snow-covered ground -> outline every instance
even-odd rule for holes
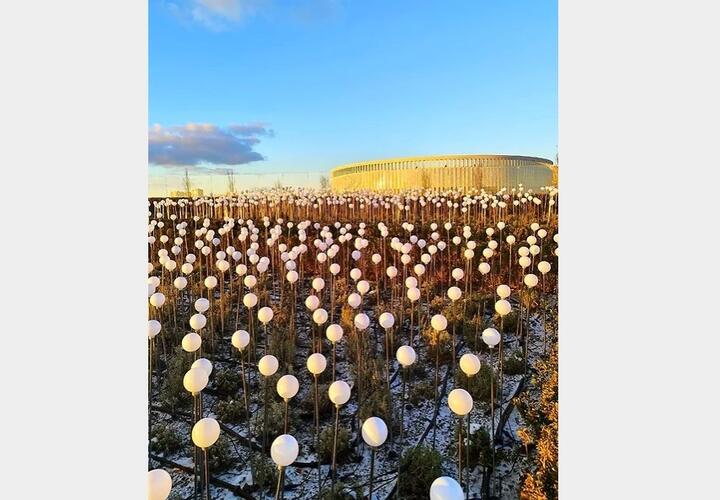
[[[432,420],[435,403],[432,399],[423,400],[414,406],[408,403],[405,409],[404,428],[404,450],[421,442],[430,446],[435,433],[435,447],[441,453],[443,474],[457,477],[455,432],[458,421],[447,406],[447,395],[455,386],[454,373],[447,373],[451,366],[440,364],[440,390],[441,394],[436,431],[431,430],[423,437]],[[317,499],[318,483],[325,489],[330,485],[330,464],[324,462],[318,470],[315,449],[315,430],[312,413],[309,418],[291,427],[290,432],[300,443],[300,453],[295,464],[286,469],[284,499]],[[515,431],[524,424],[515,408],[503,430],[503,445],[499,448],[507,458],[497,462],[491,486],[495,498],[517,499],[526,460]],[[353,416],[357,410],[357,394],[354,389],[351,400],[340,409],[340,426],[351,431],[350,441],[354,449],[348,460],[338,465],[337,474],[338,482],[351,487],[360,487],[367,496],[371,452],[358,435],[358,422],[353,422]],[[238,440],[249,436],[247,426],[242,422],[238,424],[225,424],[233,433],[223,432],[230,440],[234,466],[221,474],[213,473],[213,477],[244,489],[248,498],[274,498],[274,486],[261,491],[253,491],[250,467],[250,451]],[[309,339],[312,320],[302,302],[297,301],[297,332],[299,339],[294,365],[294,373],[300,381],[300,391],[290,402],[290,413],[298,411],[299,401],[312,400],[312,379],[304,364],[311,351]],[[387,499],[396,485],[398,462],[401,452],[400,437],[396,434],[376,451],[373,498]],[[254,366],[246,366],[251,404],[250,413],[251,419],[259,418],[261,423],[264,383]],[[153,466],[162,466],[172,474],[174,484],[170,499],[192,498],[193,480],[191,473],[153,461]],[[418,355],[417,362],[425,366],[424,380],[413,380],[408,386],[408,396],[421,382],[434,381],[435,358],[428,359],[427,349],[416,331],[414,346]],[[152,411],[153,423],[170,423],[180,436],[189,440],[191,425],[189,414],[180,419],[160,411]],[[221,341],[222,346],[214,363],[216,369],[239,370],[239,363],[227,337]],[[529,365],[543,352],[542,320],[533,316],[529,346]],[[488,403],[476,401],[471,415],[471,432],[480,427],[490,431],[490,407]],[[346,354],[346,340],[337,345],[337,379],[355,385]],[[391,392],[394,406],[398,409],[403,384],[393,355]],[[522,375],[505,375],[503,387],[503,410],[521,381]],[[476,468],[470,472],[469,498],[481,498],[482,470]],[[188,446],[181,451],[164,458],[173,463],[192,468],[193,458]],[[379,328],[374,316],[375,297],[365,297],[363,310],[372,319],[367,335],[375,339],[375,328]],[[463,337],[458,334],[458,357],[467,352],[473,352],[485,363],[490,362],[487,352],[474,352]],[[521,347],[513,331],[503,336],[506,357]],[[211,496],[215,499],[239,498],[236,493],[219,486],[211,485]],[[204,416],[215,416],[217,400],[212,394],[204,394]],[[321,417],[321,430],[334,424],[334,412]],[[330,345],[324,338],[323,353],[328,359],[327,372],[332,370]],[[402,336],[396,324],[396,338],[406,339],[410,321],[406,319]],[[241,328],[247,324],[243,307],[240,319]],[[496,422],[500,419],[501,409],[498,405],[495,411]],[[261,444],[262,436],[254,436],[254,442]],[[271,397],[280,400],[271,386]],[[384,359],[381,342],[377,352]],[[228,315],[234,324],[235,311]],[[403,476],[402,481],[413,481],[410,477]],[[498,358],[495,353],[494,358],[496,371]],[[263,349],[258,346],[258,360]],[[285,374],[281,365],[278,374]],[[242,400],[241,392],[235,399]]]

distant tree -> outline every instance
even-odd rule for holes
[[[274,188],[279,189],[283,187],[283,185],[279,177],[275,182],[274,184]]]
[[[327,176],[324,175],[320,177],[320,185],[321,189],[328,189],[329,187],[329,180]]]
[[[183,192],[184,190],[186,196],[191,197],[192,195],[192,188],[191,181],[190,181],[188,169],[186,167],[185,171],[185,175],[183,179]]]
[[[232,194],[236,194],[235,177],[234,173],[232,170],[228,169],[226,172],[228,187],[228,193]]]

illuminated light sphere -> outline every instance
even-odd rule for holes
[[[537,267],[539,272],[543,274],[543,275],[547,273],[551,270],[551,266],[549,262],[545,261],[541,261],[538,265]]]
[[[525,257],[529,255],[530,252],[528,248],[523,246],[518,249],[518,255],[522,256],[520,257]]]
[[[349,295],[347,299],[348,304],[354,309],[355,309],[361,305],[362,299],[360,295],[354,292],[350,294]]]
[[[186,372],[183,378],[183,387],[192,394],[198,394],[207,386],[209,379],[207,372],[201,367],[194,367]]]
[[[208,289],[212,289],[217,286],[218,282],[217,278],[214,276],[209,276],[204,279],[204,284]]]
[[[198,313],[190,317],[189,323],[193,330],[198,331],[205,327],[207,323],[207,319],[202,313]]]
[[[162,327],[160,322],[156,320],[153,319],[148,321],[148,338],[152,339],[153,338],[160,333]]]
[[[166,500],[170,494],[172,487],[172,479],[169,473],[163,469],[156,469],[148,471],[147,481],[147,496],[148,500]]]
[[[388,434],[388,430],[387,426],[383,420],[377,417],[370,417],[363,423],[361,431],[362,437],[366,444],[372,447],[379,447],[386,441]]]
[[[253,275],[248,275],[244,277],[243,281],[244,285],[250,289],[252,289],[257,283],[257,278]]]
[[[183,350],[190,353],[196,351],[200,348],[202,340],[200,336],[196,332],[192,332],[185,335],[182,340],[181,343]]]
[[[341,269],[339,264],[335,263],[334,263],[330,265],[329,269],[331,273],[334,277],[335,276],[339,273]]]
[[[297,393],[299,389],[299,383],[296,377],[290,374],[288,374],[283,376],[277,381],[276,388],[278,395],[282,398],[286,400],[293,398]]]
[[[365,295],[369,290],[370,286],[369,282],[365,280],[362,280],[358,282],[356,287],[358,291],[361,295]]]
[[[510,313],[512,309],[511,305],[506,299],[500,299],[495,304],[495,311],[502,317],[503,317]]]
[[[357,329],[361,331],[365,330],[369,326],[370,322],[369,318],[366,314],[362,313],[360,313],[355,316],[354,320],[354,324]]]
[[[311,311],[313,311],[319,307],[320,303],[320,301],[318,297],[314,295],[311,295],[306,298],[305,302],[305,306]]]
[[[320,353],[314,353],[308,357],[307,362],[307,367],[309,372],[316,375],[323,373],[327,366],[327,361],[324,355]]]
[[[261,323],[266,324],[272,320],[274,315],[273,310],[269,307],[266,306],[261,308],[258,311],[258,318]]]
[[[232,345],[237,349],[241,351],[249,344],[250,340],[250,336],[248,332],[244,330],[238,330],[232,334],[231,341]]]
[[[393,327],[395,322],[395,318],[392,314],[388,312],[385,312],[380,315],[379,319],[379,323],[383,328],[388,329]]]
[[[511,290],[509,286],[504,284],[502,284],[497,287],[496,292],[498,296],[502,299],[505,299],[510,296],[511,292]]]
[[[362,275],[362,274],[361,270],[357,268],[353,268],[350,272],[350,277],[355,281],[359,280]]]
[[[391,279],[396,277],[398,273],[397,268],[396,268],[393,266],[389,266],[386,270],[386,272],[387,276],[391,278]]]
[[[247,294],[243,297],[243,304],[244,304],[246,308],[252,308],[257,304],[258,300],[257,296],[253,293],[252,292]]]
[[[506,237],[506,241],[509,245],[513,245],[516,241],[516,239],[514,235],[509,235]]]
[[[538,278],[536,275],[532,274],[526,274],[523,281],[528,288],[532,288],[538,285]]]
[[[408,299],[412,302],[419,300],[421,294],[420,290],[416,287],[412,287],[414,288],[409,288],[407,291],[407,295]]]
[[[447,327],[448,322],[446,318],[441,314],[435,314],[431,319],[431,325],[434,330],[438,331],[444,331]]]
[[[471,353],[466,353],[460,358],[459,365],[464,374],[468,376],[472,376],[478,373],[481,367],[481,363],[479,358],[475,355]]]
[[[270,451],[273,462],[280,467],[286,467],[292,464],[297,458],[299,451],[299,446],[296,439],[292,436],[288,434],[283,434],[274,439],[271,445],[271,449]]]
[[[210,305],[210,303],[208,299],[204,298],[200,298],[195,301],[194,306],[195,310],[200,313],[204,313],[205,312],[209,309]]]
[[[312,288],[316,291],[318,292],[324,289],[325,285],[325,281],[321,278],[317,277],[313,279],[312,284]]]
[[[463,270],[459,268],[455,268],[452,272],[452,278],[457,281],[462,280],[464,277],[464,272]]]
[[[485,343],[487,345],[492,348],[497,345],[500,341],[501,337],[499,332],[494,328],[486,328],[482,333],[482,339]]]
[[[413,269],[416,275],[421,276],[425,273],[426,269],[424,265],[422,264],[416,264]],[[421,260],[424,260],[423,257],[428,254],[424,254],[421,256]],[[428,255],[428,259],[430,259],[430,256]]]
[[[452,477],[443,476],[434,480],[430,488],[430,500],[464,500],[464,493],[461,486]]]
[[[342,327],[338,324],[332,324],[327,327],[326,332],[326,336],[330,342],[335,343],[340,341],[343,337],[343,332]]]
[[[478,271],[483,275],[485,275],[489,273],[491,269],[490,265],[486,262],[481,262],[478,266]]]
[[[405,345],[398,348],[396,352],[396,358],[399,364],[405,367],[411,366],[416,360],[416,355],[415,351],[410,345]]]
[[[194,444],[202,449],[206,449],[213,445],[218,440],[220,433],[220,427],[218,423],[214,418],[207,417],[197,421],[193,427],[191,436]]]
[[[182,276],[180,276],[174,279],[173,283],[174,287],[179,290],[182,290],[186,288],[188,283],[186,278]]]
[[[279,363],[276,357],[272,355],[265,355],[259,360],[258,365],[258,369],[263,376],[268,377],[274,375],[279,367]]]
[[[192,273],[193,269],[193,265],[190,263],[184,263],[181,267],[181,272],[186,275]]]
[[[464,389],[458,388],[451,391],[448,396],[448,404],[453,413],[459,416],[464,416],[471,412],[473,407],[473,401],[472,396]]]
[[[213,368],[212,362],[205,358],[199,358],[192,363],[191,368],[195,368],[198,367],[203,369],[207,373],[208,377],[211,375]]]
[[[530,266],[531,264],[531,260],[528,256],[523,256],[518,259],[518,262],[520,266],[524,269]]]
[[[334,405],[338,406],[343,405],[349,400],[351,392],[349,385],[345,382],[340,380],[332,383],[329,387],[328,392],[329,398]]]
[[[327,322],[328,318],[328,314],[326,310],[322,308],[317,308],[313,313],[312,317],[314,322],[318,325],[322,325]]]
[[[165,296],[161,292],[157,292],[153,294],[152,294],[149,300],[151,305],[152,305],[157,308],[160,308],[165,302]]]
[[[454,302],[460,299],[462,295],[460,288],[453,286],[454,287],[450,287],[447,291],[447,296]]]
[[[293,284],[297,282],[299,278],[299,274],[294,270],[289,270],[286,275],[286,279],[289,283]]]

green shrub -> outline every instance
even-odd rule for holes
[[[502,332],[507,333],[513,333],[517,330],[518,313],[517,309],[514,309],[502,319],[502,323],[503,327]],[[498,314],[494,314],[493,319],[493,323],[494,327],[500,332],[501,318]]]
[[[253,453],[250,459],[251,466],[254,476],[254,485],[263,490],[267,490],[276,487],[278,470],[276,465],[270,460],[270,458],[260,453]]]
[[[435,479],[442,475],[441,464],[441,456],[439,452],[425,445],[417,445],[419,446],[409,448],[402,457],[401,462],[401,481],[400,498],[427,498],[430,486]]]
[[[284,427],[285,411],[284,402],[278,401],[271,395],[268,399],[268,404],[267,409],[268,413],[267,424],[267,432],[270,442],[277,436],[284,433]],[[264,425],[264,414],[265,408],[263,404],[263,408],[256,413],[256,418],[252,424],[253,430],[253,435],[262,441]]]
[[[231,369],[224,369],[222,370],[216,370],[214,378],[214,388],[220,397],[228,396],[233,396],[237,394],[242,385],[242,378],[239,370]]]
[[[359,418],[363,421],[368,418],[374,416],[381,418],[386,422],[388,421],[390,402],[387,391],[384,387],[377,389],[367,397],[363,401],[358,413]]]
[[[321,418],[331,414],[334,408],[334,406],[328,396],[328,392],[329,384],[318,383],[318,412]],[[307,415],[309,415],[314,426],[315,402],[314,386],[307,392],[307,396],[300,403],[301,412]]]
[[[469,456],[469,464],[471,468],[475,467],[476,465],[487,466],[492,466],[492,449],[490,445],[490,437],[488,431],[481,428],[472,433],[470,437]]]
[[[161,405],[171,410],[182,409],[190,409],[192,397],[183,386],[183,379],[186,372],[190,369],[191,363],[190,357],[178,345],[172,353],[168,362],[168,366],[165,377],[160,386],[158,399]]]
[[[333,493],[331,485],[321,491],[320,500],[355,500],[362,497],[354,496],[350,493],[348,486],[343,483],[337,482],[335,488],[335,492]]]
[[[165,424],[156,424],[152,426],[152,432],[150,444],[151,451],[158,453],[168,455],[180,450],[183,445],[183,441],[178,436],[176,432],[169,426]]]
[[[524,373],[524,360],[521,351],[517,351],[510,357],[504,359],[503,366],[503,370],[504,374],[509,375],[516,375]]]
[[[323,463],[332,463],[332,459],[334,435],[334,424],[327,427],[321,431],[318,447],[318,453]],[[336,455],[336,460],[338,464],[343,462],[350,454],[351,449],[350,444],[350,432],[341,425],[338,429],[338,433]]]
[[[236,461],[234,455],[227,437],[221,433],[220,437],[212,447],[208,448],[208,455],[209,465],[211,473],[219,473],[228,470],[234,463]]]
[[[434,380],[435,379],[422,382],[421,383],[413,384],[412,391],[410,391],[408,399],[411,404],[415,406],[424,401],[435,401]]]
[[[487,363],[482,363],[478,373],[471,377],[467,377],[462,371],[458,371],[457,379],[458,381],[458,386],[465,389],[470,393],[474,400],[485,401],[490,401],[490,390],[492,371],[490,367]],[[497,388],[496,382],[497,376],[493,379],[494,388]]]
[[[216,406],[215,412],[221,422],[237,424],[245,421],[245,411],[244,402],[241,400],[234,400],[233,399],[226,401],[219,401]]]

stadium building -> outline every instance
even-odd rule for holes
[[[503,187],[512,188],[521,184],[527,189],[539,190],[543,186],[557,185],[557,168],[551,160],[536,157],[503,155],[446,155],[442,156],[432,156],[397,158],[355,163],[340,166],[333,169],[330,174],[330,187],[336,191],[371,189],[375,190],[436,189],[445,190],[449,189],[466,190],[475,188],[496,191]]]

